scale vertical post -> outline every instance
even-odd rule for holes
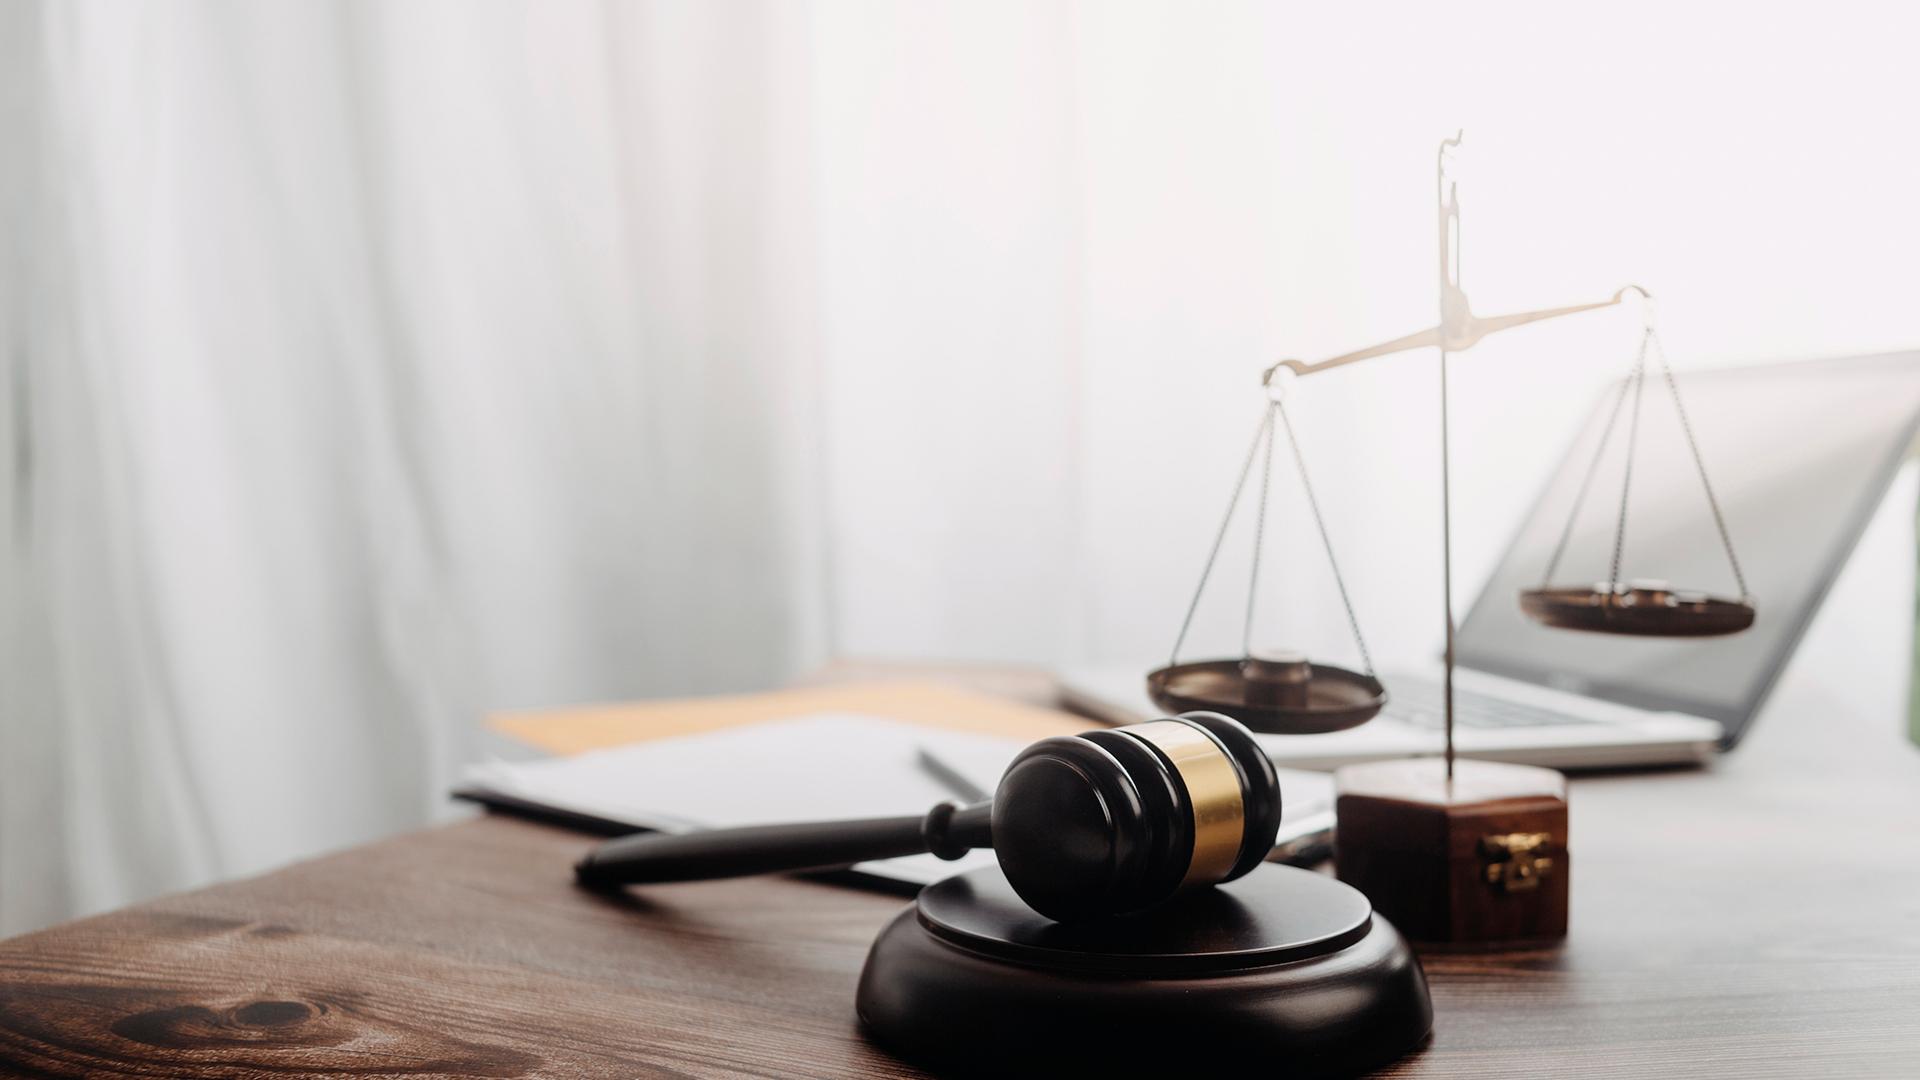
[[[1448,395],[1448,328],[1455,320],[1451,292],[1459,288],[1461,254],[1456,193],[1449,191],[1446,172],[1447,149],[1460,144],[1464,132],[1459,132],[1451,139],[1442,141],[1436,157],[1436,199],[1439,210],[1439,246],[1440,274],[1438,340],[1440,425],[1442,486],[1443,611],[1445,624],[1443,691],[1445,779],[1450,788],[1455,774],[1454,702],[1455,626],[1451,600],[1450,450]],[[1471,319],[1462,293],[1460,314]]]
[[[1446,780],[1451,785],[1455,770],[1454,708],[1455,624],[1451,603],[1451,575],[1450,482],[1447,368],[1447,353],[1443,348],[1439,358],[1440,435],[1441,441],[1442,490],[1443,602],[1445,621],[1443,694],[1444,712],[1444,755]]]
[[[1445,760],[1420,759],[1352,764],[1336,771],[1335,860],[1337,877],[1359,888],[1379,911],[1416,940],[1493,948],[1537,945],[1566,936],[1569,887],[1565,777],[1551,770],[1471,759],[1456,761],[1454,695],[1456,626],[1452,606],[1450,451],[1448,369],[1450,356],[1503,329],[1617,304],[1625,289],[1607,302],[1476,319],[1461,285],[1458,191],[1447,176],[1447,151],[1462,141],[1458,134],[1441,144],[1438,163],[1440,322],[1432,329],[1314,365],[1282,362],[1301,375],[1380,355],[1433,345],[1439,353],[1442,579],[1445,638],[1443,693]]]

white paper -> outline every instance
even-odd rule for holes
[[[1020,740],[954,731],[853,714],[818,714],[649,741],[574,756],[527,762],[489,762],[470,768],[466,777],[470,784],[547,807],[664,831],[917,814],[957,795],[919,762],[924,750],[984,791],[992,791],[1010,760],[1029,743]],[[1282,769],[1285,814],[1280,842],[1326,827],[1333,800],[1327,776]],[[922,855],[859,864],[857,870],[920,885],[995,861],[990,851],[976,851],[954,862]]]

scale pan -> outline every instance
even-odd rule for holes
[[[1217,711],[1237,720],[1256,732],[1271,734],[1316,734],[1348,729],[1362,724],[1379,713],[1388,697],[1378,679],[1332,665],[1311,664],[1305,706],[1275,706],[1248,703],[1248,680],[1242,673],[1240,660],[1213,660],[1178,664],[1154,670],[1146,677],[1150,700],[1170,715],[1191,711]]]
[[[1677,590],[1658,584],[1608,586],[1604,583],[1592,588],[1540,588],[1521,591],[1520,600],[1523,613],[1549,627],[1636,636],[1663,637],[1701,637],[1734,634],[1752,626],[1756,610],[1750,602],[1710,596],[1706,593]]]

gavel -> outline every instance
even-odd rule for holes
[[[1029,908],[1058,922],[1137,912],[1187,891],[1239,878],[1264,860],[1274,844],[1281,816],[1281,793],[1274,767],[1244,725],[1218,713],[1192,712],[1171,718],[1041,740],[1018,753],[1003,775],[992,799],[971,805],[945,802],[918,816],[723,829],[682,834],[642,834],[605,841],[575,866],[578,883],[596,888],[820,869],[927,852],[951,861],[976,848],[992,848],[1010,885]]]

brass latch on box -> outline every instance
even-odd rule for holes
[[[1488,861],[1485,871],[1487,882],[1509,893],[1534,890],[1539,886],[1541,878],[1553,870],[1553,858],[1543,851],[1551,839],[1550,834],[1542,832],[1491,835],[1481,838],[1481,853]]]

